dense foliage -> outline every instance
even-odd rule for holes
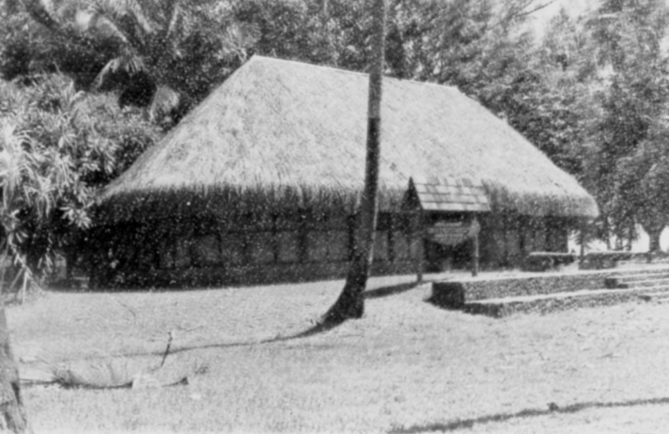
[[[33,77],[31,86],[20,86],[0,81],[0,182],[2,234],[3,249],[14,260],[13,286],[25,287],[48,272],[55,252],[74,247],[80,232],[91,224],[90,208],[94,200],[97,188],[105,185],[129,165],[139,154],[156,140],[158,132],[137,113],[119,109],[114,100],[106,95],[91,95],[76,91],[72,81],[62,76]]]
[[[662,121],[667,112],[669,82],[667,78],[667,55],[664,45],[669,15],[665,2],[660,0],[634,1],[603,1],[586,26],[591,38],[591,56],[596,62],[597,75],[591,87],[595,92],[593,107],[597,108],[595,115],[590,117],[589,136],[590,153],[586,162],[588,170],[586,182],[597,196],[601,208],[603,225],[620,239],[634,237],[634,224],[639,222],[652,237],[651,248],[659,245],[658,237],[666,222],[666,208],[656,193],[662,189],[662,167],[648,165],[649,160],[662,161],[662,138],[665,134],[666,123]]]
[[[72,77],[80,89],[94,89],[118,92],[120,106],[132,105],[147,107],[150,115],[169,126],[181,116],[192,100],[202,98],[209,91],[211,86],[224,78],[245,59],[246,32],[231,21],[231,5],[223,1],[116,1],[112,0],[48,2],[37,0],[19,2],[12,14],[5,8],[2,55],[1,71],[7,80],[35,73],[62,72]]]
[[[35,270],[43,270],[48,253],[73,243],[77,230],[90,224],[88,208],[97,188],[102,187],[132,161],[158,134],[149,123],[167,129],[254,53],[360,70],[368,68],[372,18],[366,3],[344,0],[174,0],[84,1],[0,0],[0,74],[6,81],[0,89],[3,221],[5,245]],[[532,0],[389,0],[385,71],[390,76],[455,85],[509,122],[548,155],[558,165],[579,178],[597,198],[603,214],[599,222],[604,237],[613,232],[623,238],[635,237],[634,224],[639,222],[655,238],[666,223],[669,207],[662,193],[669,182],[669,152],[665,146],[667,97],[666,6],[662,0],[603,0],[579,18],[563,12],[554,17],[538,40],[529,30],[528,20],[547,2]]]

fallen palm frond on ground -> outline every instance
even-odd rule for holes
[[[166,365],[165,361],[169,353],[174,334],[170,332],[165,351],[159,364],[145,361],[139,361],[124,357],[111,357],[99,360],[83,360],[53,365],[45,361],[41,367],[22,370],[21,380],[24,385],[47,385],[52,384],[67,388],[108,389],[166,387],[180,385],[188,385],[190,376],[206,371],[206,367],[198,364],[190,366]]]
[[[53,373],[55,383],[65,387],[75,387],[101,389],[122,388],[136,388],[163,387],[188,384],[189,373],[148,366],[125,359],[111,359],[111,360],[91,362],[87,361],[72,363],[56,368]]]

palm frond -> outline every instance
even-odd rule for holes
[[[123,82],[123,73],[127,76],[131,76],[141,71],[146,71],[146,66],[142,58],[131,53],[127,53],[109,61],[99,72],[94,81],[94,87],[98,89],[104,86],[109,82]]]
[[[114,39],[127,46],[130,42],[128,38],[121,28],[112,20],[107,16],[99,11],[94,9],[89,9],[78,14],[77,19],[85,32],[96,32],[106,38]]]
[[[131,40],[133,45],[137,47],[142,46],[147,36],[155,32],[156,25],[149,17],[155,10],[155,5],[151,5],[146,2],[141,2],[134,0],[97,0],[94,4],[95,9],[122,30],[126,37]],[[147,10],[145,10],[142,3],[146,3]]]
[[[160,39],[163,43],[170,39],[171,35],[175,32],[178,26],[182,16],[181,11],[180,2],[177,0],[165,0],[163,7],[163,13],[166,20]]]

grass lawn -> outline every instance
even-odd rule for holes
[[[89,432],[147,431],[336,432],[658,432],[669,423],[669,305],[643,303],[577,310],[545,315],[518,315],[500,320],[440,309],[424,301],[429,295],[429,286],[367,299],[366,317],[306,338],[261,343],[266,339],[296,333],[309,327],[337,297],[342,281],[301,284],[168,292],[78,293],[49,292],[28,304],[7,309],[16,356],[26,371],[46,360],[50,363],[98,363],[110,356],[122,356],[132,363],[159,362],[170,329],[176,332],[168,362],[171,367],[207,367],[206,372],[193,376],[189,385],[150,389],[92,390],[37,386],[24,387],[24,394],[34,431]],[[412,277],[372,279],[371,289],[410,281]]]

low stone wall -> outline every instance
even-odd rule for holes
[[[596,293],[589,295],[574,297],[566,297],[534,300],[530,302],[520,301],[514,301],[506,303],[493,303],[475,302],[467,304],[464,309],[466,313],[487,315],[497,318],[504,317],[512,314],[521,313],[534,313],[545,314],[554,312],[586,307],[597,307],[606,306],[629,302],[640,302],[642,299],[637,292],[631,291],[620,291],[612,290],[605,293]]]
[[[432,296],[431,300],[440,305],[456,308],[462,307],[465,303],[477,300],[529,295],[546,294],[587,289],[600,289],[605,287],[605,279],[618,274],[620,270],[607,270],[609,271],[566,274],[553,274],[542,276],[534,276],[490,279],[434,282],[432,286]]]

